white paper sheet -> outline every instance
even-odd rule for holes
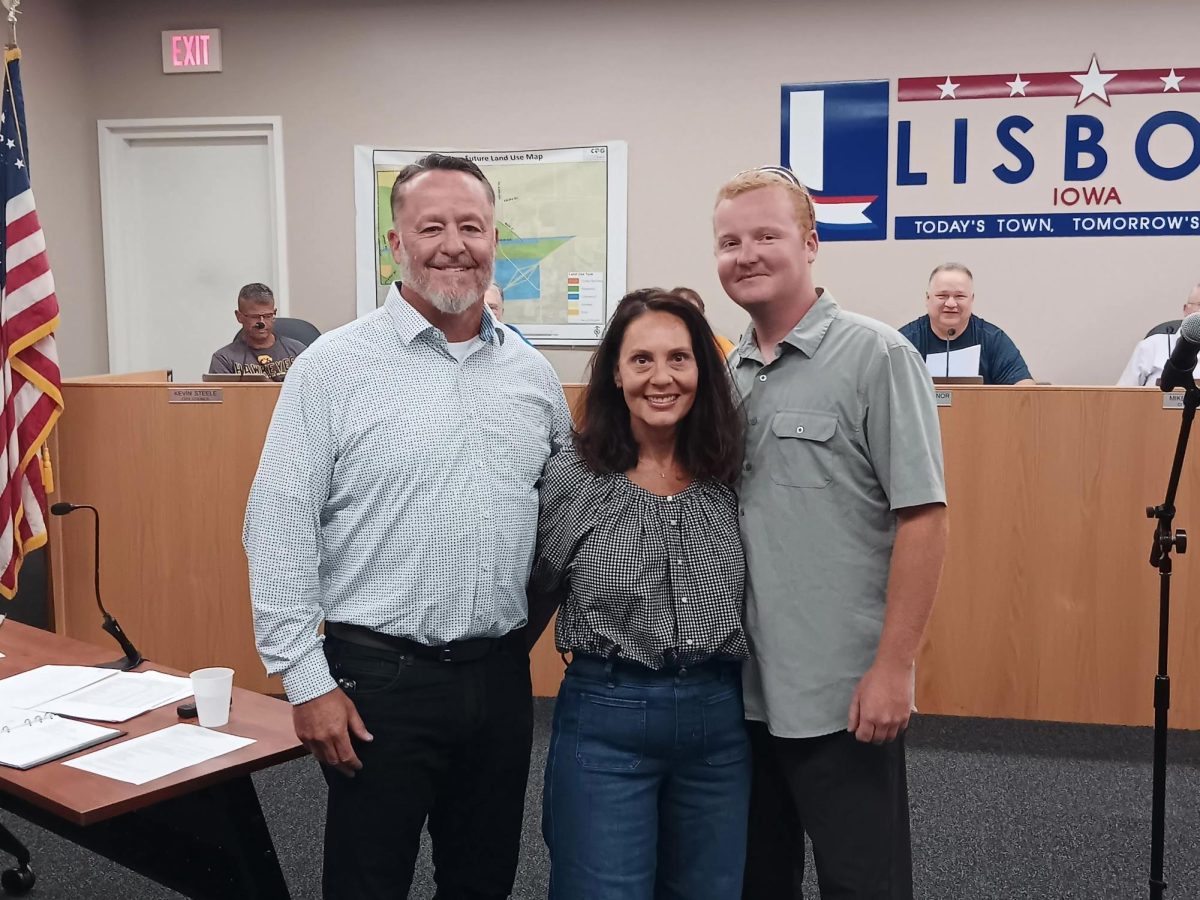
[[[156,672],[130,673],[121,672],[109,678],[43,704],[37,707],[43,711],[79,718],[110,722],[123,722],[150,710],[192,695],[190,679]]]
[[[74,759],[62,764],[84,771],[136,785],[141,785],[183,769],[255,743],[253,739],[228,734],[187,724],[178,724]]]
[[[52,700],[116,675],[116,670],[93,667],[47,665],[8,677],[0,680],[0,706],[15,707],[23,709],[39,709]]]
[[[977,344],[973,346],[958,350],[953,350],[948,354],[944,352],[928,354],[926,358],[927,369],[933,377],[949,376],[953,377],[976,376],[981,374],[979,370],[981,345]],[[947,368],[947,354],[949,358],[949,364]]]

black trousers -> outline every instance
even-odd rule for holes
[[[804,834],[811,839],[822,900],[911,900],[913,895],[908,803],[903,737],[882,746],[861,743],[848,731],[807,739],[787,739],[771,736],[764,722],[748,722],[753,756],[753,766],[747,862],[742,900],[801,900],[805,857]]]
[[[327,637],[324,650],[335,678],[354,682],[348,692],[374,741],[354,743],[364,767],[352,779],[324,766],[329,792],[326,826],[323,895],[328,900],[374,900],[378,898],[408,898],[422,828],[428,820],[439,900],[502,900],[509,896],[515,878],[532,741],[532,703],[528,655],[512,640],[482,659],[458,664],[416,659]]]

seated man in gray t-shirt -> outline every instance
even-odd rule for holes
[[[274,297],[270,288],[260,283],[250,283],[241,288],[238,295],[238,305],[235,316],[242,329],[232,342],[216,351],[212,356],[209,372],[228,374],[265,374],[273,380],[282,381],[295,359],[305,348],[305,343],[274,334],[274,322],[277,311]]]

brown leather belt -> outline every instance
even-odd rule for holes
[[[424,660],[448,663],[460,663],[477,661],[500,649],[507,643],[516,643],[516,636],[512,633],[501,638],[481,638],[461,640],[438,646],[431,646],[403,637],[388,635],[360,625],[327,621],[325,625],[325,634],[337,640],[369,648],[391,652]]]

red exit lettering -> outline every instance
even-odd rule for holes
[[[172,35],[172,61],[174,66],[178,68],[196,67],[209,65],[209,46],[210,34],[198,34],[196,35]]]

